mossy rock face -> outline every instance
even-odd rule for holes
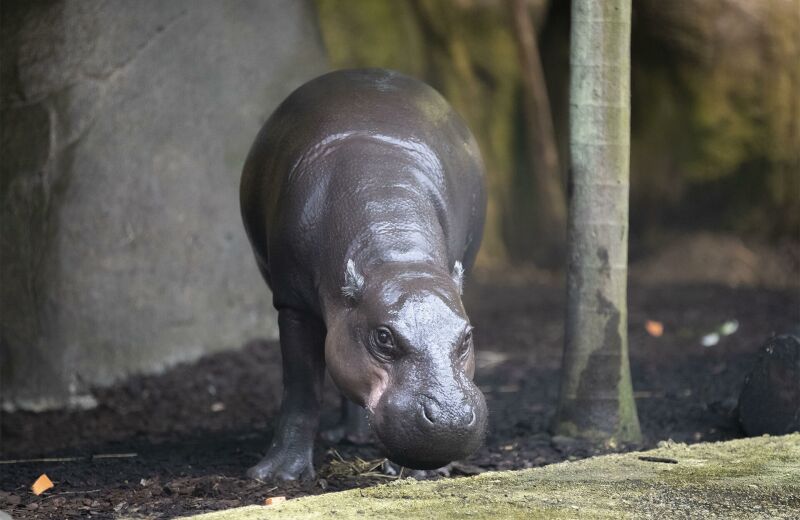
[[[715,224],[763,235],[782,234],[797,237],[800,227],[800,133],[800,37],[800,10],[795,0],[754,2],[738,0],[642,0],[634,4],[632,83],[632,215],[642,217],[641,227],[668,222],[696,226]]]
[[[773,434],[778,435],[800,431],[800,338],[793,335],[781,335],[769,339],[762,348],[752,370],[746,379],[739,399],[738,416],[743,429],[749,435]]]
[[[655,227],[721,227],[765,237],[800,235],[800,124],[800,37],[800,16],[796,0],[753,1],[743,0],[640,0],[633,4],[632,62],[631,229],[636,236]],[[540,229],[536,209],[536,195],[526,148],[530,130],[524,124],[520,67],[506,0],[410,0],[406,1],[316,0],[321,30],[334,67],[389,67],[421,78],[442,92],[475,133],[488,169],[489,205],[480,265],[535,258],[548,229]],[[567,169],[569,2],[531,2],[532,13],[549,3],[539,40],[552,108],[563,176]]]
[[[666,443],[652,451],[610,455],[522,471],[485,473],[474,477],[421,482],[408,479],[374,487],[292,500],[276,506],[254,506],[192,517],[205,520],[247,520],[282,518],[382,518],[402,515],[402,519],[464,518],[797,518],[800,514],[800,433],[779,437],[762,437],[724,442],[692,445]]]
[[[349,67],[389,67],[409,75],[420,77],[425,71],[425,55],[424,40],[410,2],[316,0],[317,10],[325,42],[332,63],[336,68]]]

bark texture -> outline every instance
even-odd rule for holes
[[[605,440],[610,443],[639,441],[641,435],[633,397],[628,357],[626,284],[627,263],[630,129],[630,42],[631,0],[597,2],[593,0],[572,0],[570,110],[571,190],[568,230],[568,253],[566,338],[559,406],[554,425],[556,433]]]

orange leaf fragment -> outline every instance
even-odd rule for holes
[[[277,504],[286,501],[286,497],[284,496],[278,496],[276,497],[272,497],[265,499],[264,504],[268,506]]]
[[[650,335],[654,337],[658,337],[662,336],[663,332],[663,324],[660,322],[651,320],[647,320],[645,325],[645,329]]]
[[[33,484],[31,487],[32,491],[36,496],[40,495],[47,490],[54,487],[53,483],[46,474],[42,474]]]

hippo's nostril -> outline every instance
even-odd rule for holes
[[[471,418],[467,426],[470,427],[474,426],[474,425],[476,422],[476,415],[474,410],[471,410]]]
[[[430,415],[430,413],[425,404],[421,405],[422,411],[422,415],[423,417],[428,423],[433,424],[434,422]]]

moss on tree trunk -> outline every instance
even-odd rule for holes
[[[630,116],[630,36],[631,0],[597,2],[593,0],[573,0],[571,45],[570,120],[571,186],[568,233],[567,311],[565,349],[559,405],[553,429],[558,433],[617,442],[639,441],[641,436],[632,390],[628,357],[626,288],[627,271]]]

